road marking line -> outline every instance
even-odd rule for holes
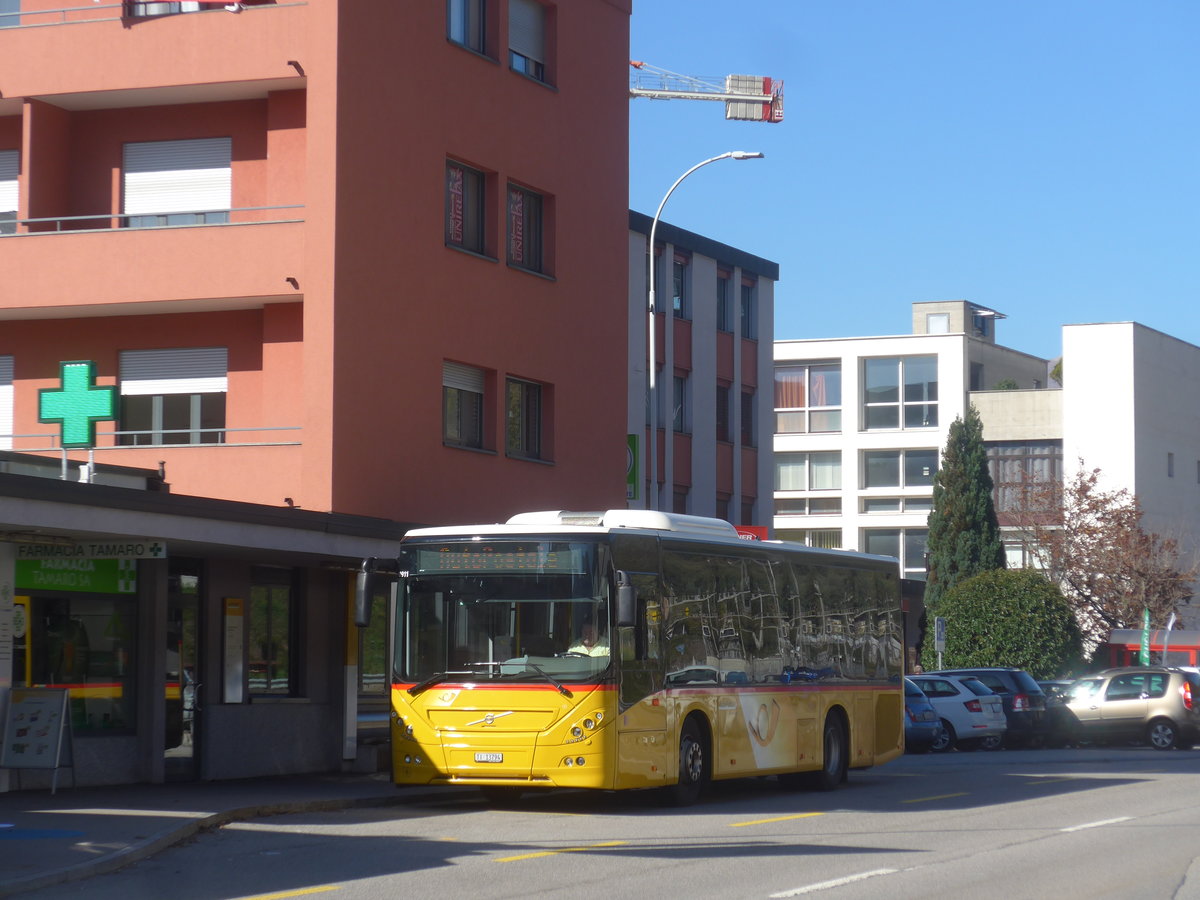
[[[588,846],[565,848],[554,850],[543,851],[496,859],[495,862],[504,862],[519,861],[556,855],[561,853],[584,852],[596,849],[626,845],[628,841],[610,841]]]
[[[1126,816],[1112,819],[1098,821],[1069,827],[1060,829],[1061,832],[1074,832],[1128,821],[1134,818],[1130,816]]]
[[[900,801],[907,804],[916,803],[927,802],[964,796],[967,796],[967,792],[957,792],[941,795],[937,795]]]
[[[741,827],[773,823],[803,818],[819,816],[823,814],[819,812],[808,812],[810,813],[795,814],[777,817],[739,822],[729,823],[729,827]]]
[[[1076,780],[1074,776],[1065,776],[1061,777],[1039,777],[1024,783],[1028,785],[1041,784],[1050,784],[1062,782],[1066,782]]]
[[[332,891],[341,889],[341,885],[326,885],[316,887],[275,893],[265,894],[244,898],[244,900],[283,900],[283,898],[288,898],[313,894]]]
[[[771,894],[769,898],[788,898],[838,887],[882,875],[892,874],[900,870],[891,868],[884,868],[870,871],[827,881],[804,886],[787,891]]]

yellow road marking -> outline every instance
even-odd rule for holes
[[[749,821],[730,823],[730,827],[741,827],[773,823],[803,818],[818,816],[824,814],[819,812],[811,812],[809,813],[795,814],[783,816]]]
[[[266,894],[251,896],[243,900],[283,900],[283,898],[288,898],[332,891],[341,889],[341,885],[326,885],[316,887]]]
[[[968,792],[959,792],[955,793],[952,793],[900,801],[903,803],[916,803],[927,802],[957,797],[966,796]]]
[[[583,847],[575,847],[537,852],[515,856],[500,858],[494,861],[503,862],[519,861],[572,852],[584,852],[595,849],[625,845],[627,841],[610,841]]]

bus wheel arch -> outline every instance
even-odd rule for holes
[[[697,711],[687,716],[681,727],[678,751],[678,774],[676,783],[665,788],[666,798],[670,805],[683,806],[694,804],[711,779],[712,771],[712,732],[706,717]]]

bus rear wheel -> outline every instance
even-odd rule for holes
[[[823,734],[823,759],[821,769],[809,774],[809,785],[817,790],[828,791],[834,790],[847,779],[849,755],[848,741],[846,731],[839,717],[835,714],[827,716]]]
[[[679,773],[677,783],[667,788],[667,798],[672,806],[686,806],[695,803],[709,779],[709,755],[707,743],[700,729],[694,721],[690,720],[684,724],[680,737],[679,756]]]

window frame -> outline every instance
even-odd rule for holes
[[[487,56],[487,35],[488,19],[487,0],[446,0],[446,18],[447,40],[458,46],[481,55]]]
[[[682,320],[688,320],[692,318],[689,284],[690,276],[690,261],[686,255],[676,253],[673,260],[672,271],[672,309],[673,317]]]
[[[732,333],[733,329],[731,313],[730,298],[732,278],[731,274],[719,271],[716,280],[716,328],[718,332],[727,333]]]
[[[442,382],[443,444],[450,447],[481,450],[486,448],[487,372],[476,367],[444,360]]]
[[[507,457],[530,460],[542,460],[545,443],[543,429],[545,417],[543,384],[509,375],[505,383],[505,451]]]
[[[535,0],[509,0],[509,65],[511,70],[540,83],[549,84],[547,58],[547,37],[549,30],[548,8]],[[529,18],[524,22],[518,21],[523,9]],[[514,47],[514,42],[520,42],[520,47]]]
[[[840,360],[810,360],[806,361],[782,361],[774,367],[774,392],[775,434],[837,434],[842,432],[842,364]],[[789,373],[802,373],[800,385],[784,377]],[[814,403],[815,399],[829,400],[831,393],[835,395],[833,403]],[[802,425],[799,431],[791,424],[797,421]]]
[[[774,454],[775,475],[774,482],[774,490],[779,493],[788,492],[829,492],[842,490],[842,450],[823,450],[821,451],[779,451]],[[803,487],[783,487],[784,482],[781,477],[785,464],[790,463],[792,468],[802,461],[803,471]],[[813,457],[821,457],[820,461],[829,465],[828,470],[837,474],[829,486],[815,486],[814,472],[819,470],[813,465]],[[826,467],[822,466],[819,471],[824,471]]]
[[[861,431],[892,431],[937,429],[939,416],[939,360],[937,354],[918,354],[909,356],[869,357],[863,359],[860,366],[862,423]],[[933,379],[919,382],[910,380],[910,374],[915,368],[932,362]],[[927,396],[914,396],[914,388],[925,388]],[[923,410],[919,424],[910,424],[917,417],[913,414]],[[885,380],[879,376],[894,376]]]
[[[247,661],[246,666],[248,693],[250,697],[270,698],[302,696],[300,681],[302,642],[299,585],[295,570],[256,566],[253,571],[251,583],[247,598]],[[251,675],[251,668],[255,663],[271,667],[276,664],[277,642],[280,629],[284,632],[282,641],[284,656],[281,674],[277,675],[272,668],[268,668],[265,687],[256,685]],[[264,599],[267,603],[266,614],[267,648],[260,648],[260,659],[253,656],[259,615]],[[275,605],[281,601],[285,604],[281,624]],[[284,682],[276,686],[275,681]]]
[[[125,350],[120,352],[118,385],[120,400],[116,440],[118,446],[193,446],[225,443],[228,418],[228,347],[191,347],[178,348]],[[140,424],[148,427],[128,427],[132,424]],[[139,434],[127,434],[122,432],[143,432]]]
[[[757,281],[743,278],[740,294],[739,325],[739,333],[742,338],[748,340],[757,340],[757,324],[756,305],[758,293]]]
[[[519,184],[509,181],[506,192],[506,234],[507,264],[512,267],[544,275],[546,267],[546,195]]]
[[[445,165],[445,200],[444,239],[447,247],[486,257],[488,249],[487,214],[487,173],[453,158],[447,158]],[[455,172],[461,173],[456,181]],[[471,221],[472,215],[477,221]]]

